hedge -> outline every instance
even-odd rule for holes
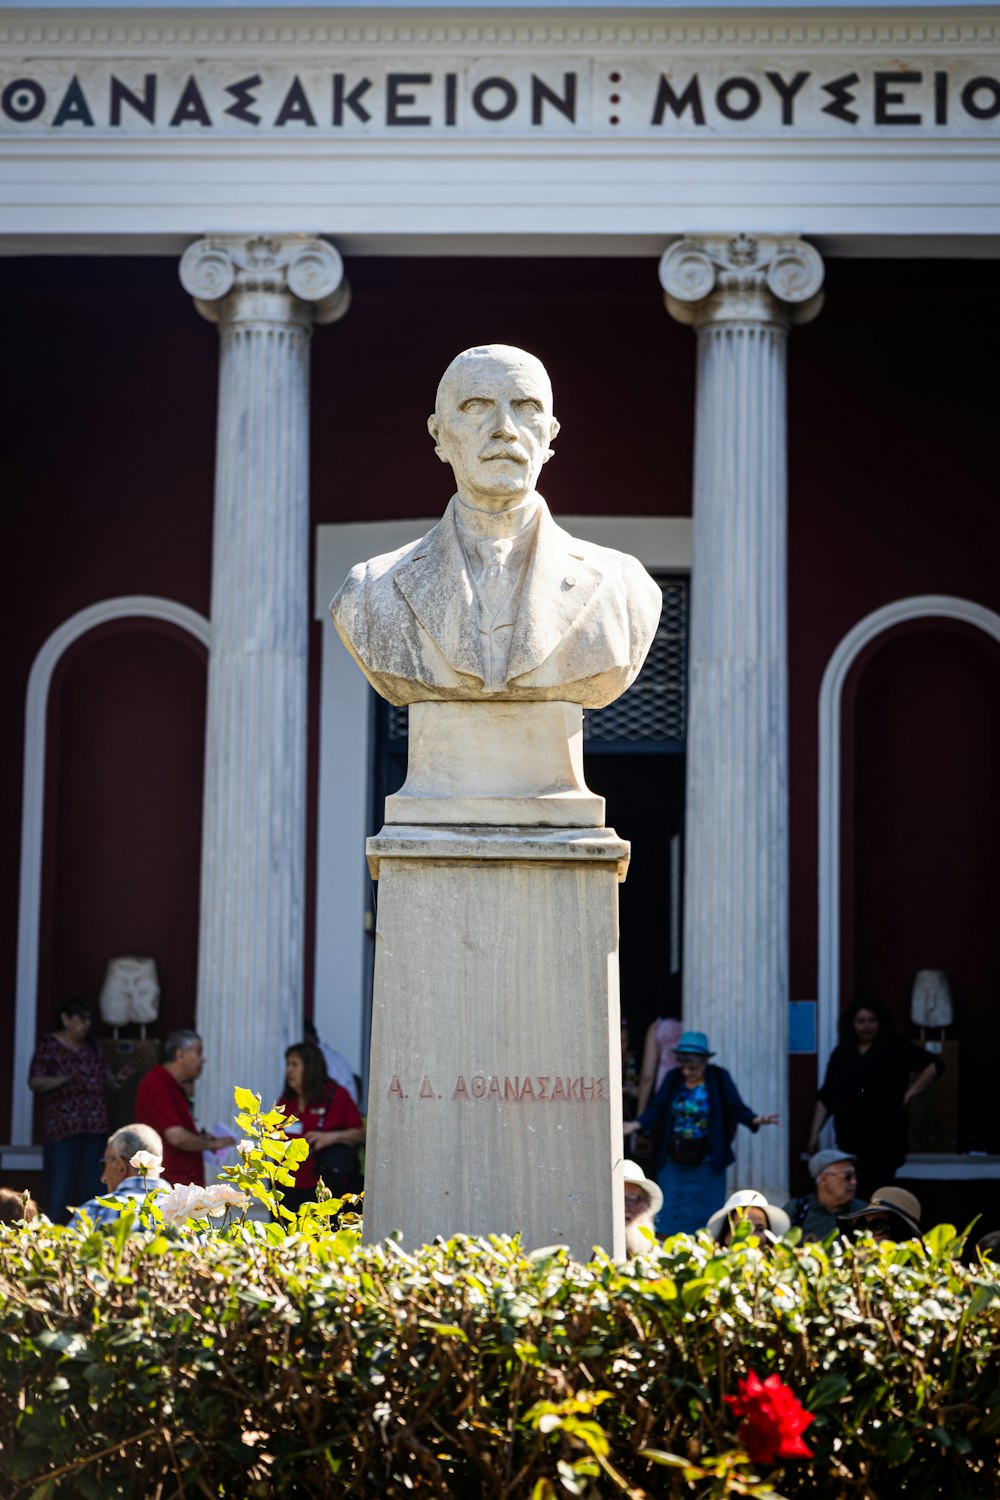
[[[726,1251],[704,1236],[676,1236],[633,1262],[573,1262],[562,1247],[526,1254],[516,1240],[454,1238],[408,1255],[396,1246],[364,1247],[356,1218],[335,1200],[286,1225],[171,1228],[152,1218],[147,1232],[134,1234],[127,1214],[113,1230],[74,1231],[40,1221],[0,1232],[0,1495],[25,1497],[340,1496],[528,1497],[752,1494],[821,1497],[958,1497],[981,1500],[1000,1494],[1000,1271],[989,1262],[968,1270],[953,1257],[959,1243],[947,1225],[908,1245],[779,1245],[768,1254],[747,1231]],[[762,1381],[773,1374],[813,1416],[803,1435],[811,1456],[761,1463],[735,1397],[746,1393],[751,1372]],[[247,1190],[265,1158],[235,1170]]]

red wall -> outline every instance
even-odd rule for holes
[[[313,347],[312,491],[315,521],[438,514],[451,494],[451,476],[436,457],[426,427],[440,376],[455,353],[476,343],[503,342],[525,347],[543,358],[553,381],[555,412],[563,427],[544,473],[543,490],[554,510],[575,514],[690,515],[694,349],[690,333],[666,315],[652,260],[471,260],[375,259],[349,262],[353,306],[342,322],[315,333]]]
[[[993,432],[998,305],[989,263],[830,261],[826,307],[816,322],[791,334],[789,556],[792,998],[816,997],[816,711],[823,669],[845,632],[867,612],[904,594],[947,591],[1000,610]],[[9,260],[0,294],[8,354],[4,364],[4,654],[2,688],[10,729],[0,742],[0,811],[9,836],[0,849],[0,983],[9,996],[14,986],[24,699],[30,665],[48,635],[75,610],[126,592],[163,594],[208,614],[218,337],[180,289],[174,259],[42,259]],[[438,376],[453,353],[472,342],[502,340],[532,347],[550,366],[562,431],[544,488],[556,511],[687,514],[691,487],[694,339],[664,311],[654,260],[428,260],[401,258],[349,262],[354,304],[342,323],[317,330],[313,345],[312,522],[435,513],[448,493],[448,476],[436,460],[425,426]],[[85,988],[99,959],[94,950],[62,948],[49,982]],[[794,1059],[793,1154],[804,1135],[814,1068],[810,1059]],[[0,1138],[6,1134],[11,1017],[0,1018]],[[323,626],[311,627],[311,809],[315,808],[316,655]],[[198,877],[191,842],[169,879],[190,894]],[[143,796],[138,767],[119,767],[123,808]],[[194,763],[186,760],[188,835],[200,795]],[[97,889],[109,880],[110,845],[91,877]],[[52,931],[71,932],[69,910],[51,908]],[[190,738],[200,706],[176,730]]]

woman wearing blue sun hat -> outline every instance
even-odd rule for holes
[[[754,1132],[762,1125],[779,1124],[778,1115],[756,1115],[743,1101],[728,1071],[709,1062],[714,1055],[703,1032],[684,1031],[674,1048],[679,1065],[668,1072],[653,1099],[637,1120],[624,1122],[625,1135],[663,1125],[662,1149],[657,1179],[665,1200],[655,1222],[658,1234],[691,1233],[705,1226],[710,1216],[721,1208],[726,1198],[726,1170],[735,1159],[731,1144],[740,1123]]]

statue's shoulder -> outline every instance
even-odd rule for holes
[[[432,533],[428,533],[398,548],[354,565],[330,605],[330,612],[338,623],[348,624],[358,613],[370,607],[387,588],[391,591],[393,575],[397,569],[419,553]]]
[[[349,584],[359,585],[376,583],[392,572],[400,565],[405,563],[421,549],[430,533],[391,551],[377,556],[355,565],[350,571],[345,587]]]
[[[607,584],[621,590],[633,607],[638,607],[643,614],[652,614],[658,623],[662,602],[661,589],[638,558],[629,553],[574,536],[554,522],[571,554],[579,556],[598,572]]]

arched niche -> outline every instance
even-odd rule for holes
[[[31,1141],[32,1099],[24,1081],[39,1026],[47,1023],[50,1003],[75,974],[73,988],[91,989],[100,983],[98,947],[122,939],[136,912],[156,906],[159,881],[161,918],[134,938],[158,941],[169,924],[190,923],[191,902],[197,915],[206,666],[211,627],[202,615],[174,601],[144,595],[105,600],[71,617],[50,636],[33,662],[26,699],[11,1138],[17,1146]],[[182,956],[173,988],[180,998],[191,963]],[[122,923],[115,933],[94,911],[113,912],[117,906]],[[173,951],[197,946],[195,934],[172,941]],[[34,1165],[12,1153],[4,1157],[6,1167]],[[103,952],[103,961],[134,944]]]
[[[995,776],[1000,734],[1000,616],[972,602],[938,595],[896,601],[862,620],[842,641],[827,667],[820,700],[820,828],[819,932],[820,1072],[834,1044],[840,1004],[863,987],[880,993],[906,1024],[909,986],[917,967],[950,967],[964,999],[968,1032],[987,1038],[998,1008],[983,1001],[997,963],[995,911],[1000,897],[990,819],[1000,825]]]

